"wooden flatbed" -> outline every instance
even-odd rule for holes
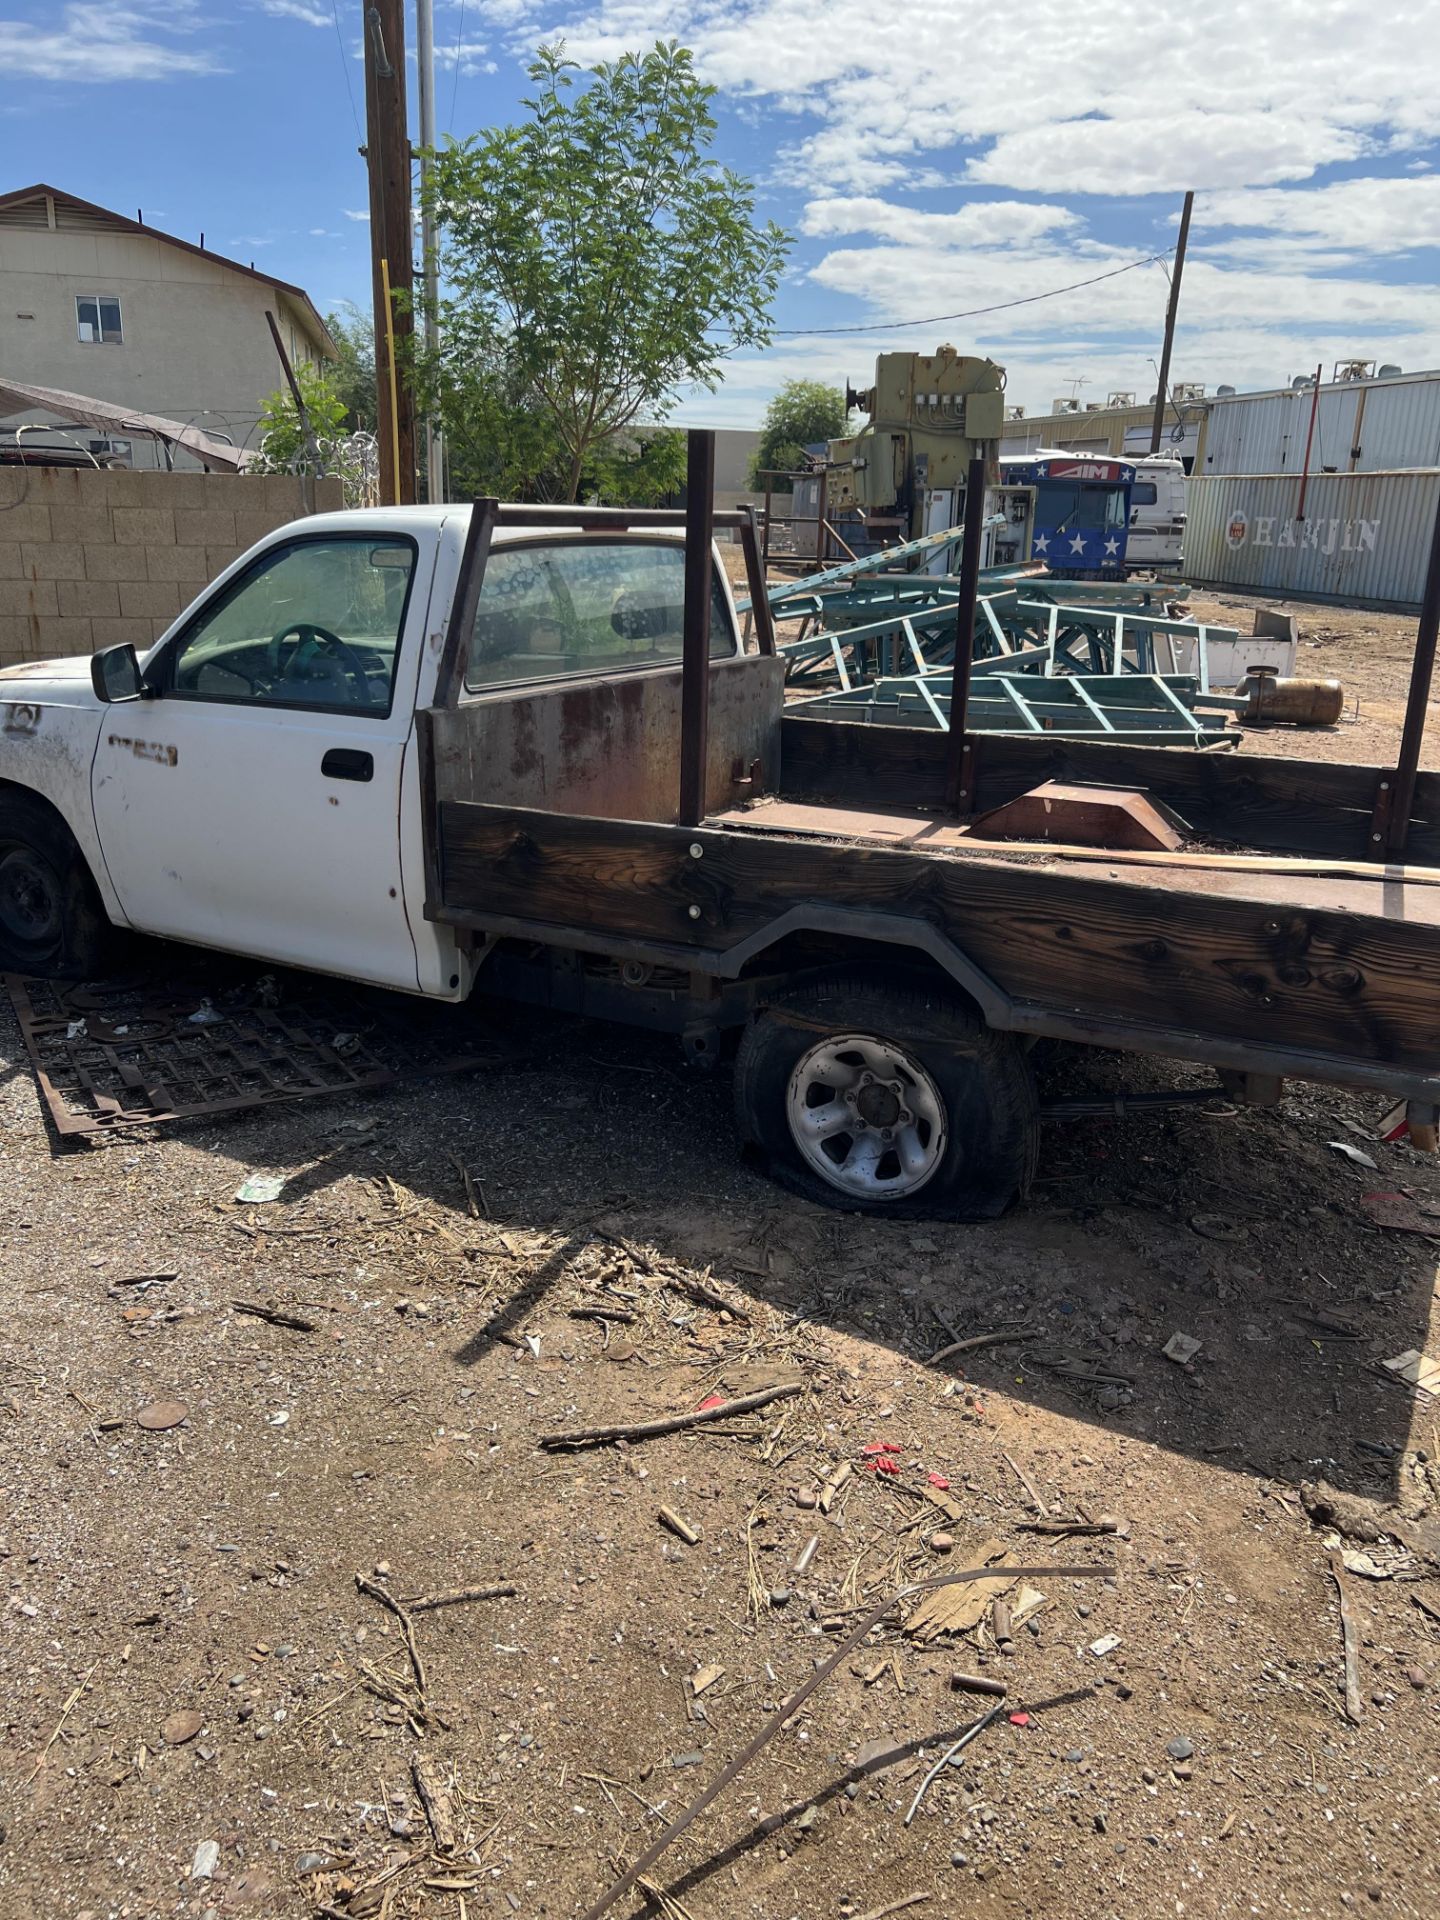
[[[995,740],[968,734],[967,817],[947,806],[947,735],[787,715],[776,659],[761,653],[719,662],[688,646],[685,668],[482,700],[456,699],[425,716],[432,808],[428,913],[483,938],[502,990],[678,1029],[712,1055],[721,1031],[765,1017],[805,1024],[805,992],[844,969],[940,988],[995,1035],[1049,1036],[1213,1064],[1235,1092],[1273,1099],[1287,1074],[1375,1089],[1409,1100],[1415,1125],[1433,1125],[1440,1092],[1440,778],[1419,774],[1410,793],[1405,862],[1374,859],[1389,830],[1377,801],[1390,789],[1380,769],[1047,738]],[[1172,853],[983,839],[976,817],[1051,780],[1149,794],[1185,824],[1185,844]]]

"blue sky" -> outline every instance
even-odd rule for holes
[[[1440,365],[1440,160],[1431,111],[1440,61],[1440,9],[1403,0],[1382,14],[1347,0],[1212,0],[1204,9],[1163,0],[1141,12],[1091,0],[1012,0],[1002,12],[944,0],[893,17],[860,0],[436,0],[439,122],[460,136],[515,115],[529,51],[557,33],[587,62],[673,35],[695,48],[701,71],[720,88],[718,156],[756,179],[762,211],[798,235],[775,317],[782,329],[862,328],[850,335],[790,334],[732,364],[720,394],[686,397],[678,418],[711,424],[752,425],[778,381],[792,374],[865,381],[881,348],[932,349],[942,338],[1005,364],[1010,397],[1035,411],[1064,393],[1152,392],[1167,282],[1154,263],[990,316],[883,331],[878,326],[1026,299],[1170,249],[1184,187],[1199,191],[1172,378],[1259,388],[1353,355],[1415,367]],[[117,5],[0,0],[0,68],[11,81],[0,114],[0,180],[9,188],[41,179],[257,265],[305,286],[322,309],[369,294],[364,175],[355,116],[362,103],[359,0],[135,0]]]

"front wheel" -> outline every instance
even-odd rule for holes
[[[0,794],[0,969],[55,978],[87,978],[101,973],[113,953],[114,936],[84,859],[68,828],[44,803],[25,793]]]
[[[741,1042],[735,1069],[736,1115],[742,1138],[762,1154],[774,1179],[821,1205],[912,1218],[983,1219],[995,1217],[1030,1185],[1039,1141],[1035,1097],[1027,1064],[1011,1038],[988,1030],[969,1004],[941,988],[846,975],[781,992],[754,1015]]]

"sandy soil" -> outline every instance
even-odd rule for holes
[[[1009,1548],[1022,1564],[1106,1565],[1104,1581],[1032,1580],[1049,1603],[1000,1651],[987,1617],[955,1643],[919,1644],[892,1619],[872,1634],[654,1871],[671,1904],[628,1895],[615,1912],[767,1920],[867,1914],[916,1894],[935,1915],[1332,1915],[1368,1906],[1418,1919],[1440,1908],[1440,1605],[1436,1412],[1373,1363],[1434,1338],[1436,1259],[1429,1241],[1372,1229],[1360,1195],[1403,1185],[1440,1207],[1440,1169],[1366,1137],[1378,1103],[1302,1086],[1276,1112],[1186,1111],[1047,1127],[1041,1182],[1027,1205],[993,1228],[917,1228],[813,1211],[742,1167],[732,1148],[725,1071],[691,1077],[667,1041],[598,1026],[475,1010],[500,1064],[422,1088],[235,1116],[58,1152],[46,1133],[10,1017],[0,1019],[5,1217],[3,1776],[0,1912],[9,1920],[141,1915],[575,1915],[718,1772],[858,1616],[899,1584]],[[1371,1552],[1386,1580],[1349,1573],[1362,1720],[1347,1722],[1332,1551],[1299,1490],[1317,1476],[1405,1510]],[[795,1382],[803,1394],[721,1427],[577,1454],[541,1451],[543,1433],[685,1413],[707,1397]],[[357,1573],[401,1597],[505,1580],[516,1594],[413,1615],[423,1700],[396,1619],[356,1585]],[[990,1701],[950,1688],[955,1669],[1005,1680],[1007,1709],[905,1815],[926,1773]],[[1163,1082],[1163,1073],[1095,1055],[1045,1070],[1053,1091]],[[423,1755],[452,1796],[456,1851],[437,1853],[412,1772]],[[1038,1535],[1028,1486],[1052,1514],[1115,1517],[1119,1536]],[[253,1170],[286,1175],[278,1203],[241,1206],[232,1196]],[[935,1362],[950,1340],[1020,1325],[1015,1343]],[[234,1301],[281,1301],[310,1333],[237,1313]],[[183,1424],[144,1431],[142,1408],[180,1400]],[[1187,1369],[1160,1353],[1177,1330],[1204,1343]],[[827,1516],[812,1504],[824,1476],[853,1468]],[[1067,1355],[1113,1379],[1087,1385],[1054,1370]],[[688,1546],[657,1520],[664,1505],[700,1535]],[[1326,1146],[1337,1138],[1372,1154],[1373,1174]],[[687,1290],[707,1274],[728,1313]]]

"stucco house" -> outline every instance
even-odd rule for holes
[[[286,349],[294,363],[333,361],[336,346],[306,291],[271,275],[43,183],[0,194],[0,378],[55,388],[199,427],[241,446],[254,445],[262,403],[284,380],[265,314],[274,313]],[[80,427],[67,436],[108,463],[146,468],[166,464],[158,443],[142,436],[100,435]],[[11,440],[18,422],[48,417],[33,413],[0,418],[0,440]],[[177,466],[198,464],[183,450],[174,456]]]

